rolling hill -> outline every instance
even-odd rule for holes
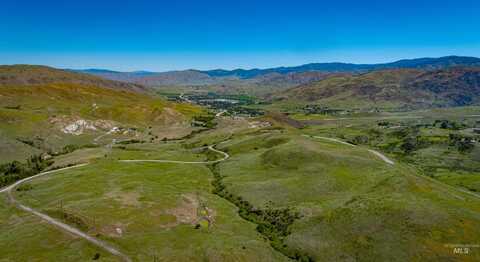
[[[113,81],[107,79],[86,74],[81,74],[66,70],[61,70],[45,66],[33,65],[23,65],[1,66],[0,64],[0,85],[4,86],[9,85],[13,86],[28,85],[50,84],[57,83],[69,83],[83,85],[87,85],[107,88],[134,91],[139,91],[143,92],[147,91],[146,88],[138,84]]]
[[[195,114],[203,112],[198,108],[190,105],[168,102],[160,98],[152,97],[145,87],[139,85],[108,80],[97,77],[40,66],[18,66],[0,66],[0,153],[2,162],[14,160],[23,160],[30,155],[46,152],[59,152],[67,145],[85,145],[110,141],[114,138],[119,139],[135,139],[140,140],[182,136],[191,132],[190,120]]]
[[[440,107],[473,105],[480,103],[480,68],[464,67],[455,67],[446,69],[432,70],[406,69],[395,69],[383,70],[357,75],[347,75],[335,76],[322,80],[295,87],[279,93],[270,97],[272,101],[284,103],[311,104],[317,104],[334,107],[357,108],[372,108],[376,107],[389,108],[417,108]]]

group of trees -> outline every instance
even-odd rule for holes
[[[77,145],[71,144],[67,144],[69,145],[65,145],[60,151],[56,151],[50,150],[48,151],[48,155],[55,156],[57,156],[71,153],[79,149],[86,148],[94,148],[99,146],[94,144]]]
[[[474,149],[475,145],[473,139],[473,138],[465,136],[458,134],[450,134],[449,137],[449,142],[450,146],[454,146],[458,151],[463,153],[468,152],[469,152]]]
[[[209,167],[215,177],[212,183],[214,188],[212,193],[216,194],[234,204],[239,208],[239,215],[243,218],[256,224],[257,224],[257,231],[269,239],[272,246],[279,251],[291,258],[300,261],[313,261],[311,257],[297,250],[292,250],[288,249],[286,244],[284,244],[284,239],[291,233],[289,228],[293,223],[293,222],[301,217],[299,213],[288,207],[282,208],[274,208],[273,203],[269,202],[264,209],[257,209],[249,202],[240,196],[236,196],[228,191],[226,187],[223,183],[223,177],[219,172],[216,165],[210,165]]]
[[[214,121],[215,117],[214,115],[202,115],[200,116],[194,116],[194,118],[192,124],[194,126],[198,126],[208,128],[210,129],[215,127],[217,123]]]
[[[18,161],[12,161],[12,162],[0,165],[0,187],[6,186],[24,178],[32,176],[39,173],[53,163],[53,161],[45,159],[41,155],[36,155],[29,158],[26,163],[22,163]]]
[[[441,143],[443,144],[448,143],[449,146],[453,147],[462,153],[469,152],[474,149],[475,145],[475,141],[474,137],[470,136],[466,136],[458,133],[450,133],[447,140],[437,140],[439,141],[432,140],[427,136],[422,136],[419,131],[418,126],[413,126],[415,127],[410,127],[401,129],[391,133],[390,135],[400,139],[399,147],[403,152],[404,154],[408,154],[420,149],[425,148],[435,143]],[[443,129],[448,129],[455,130],[460,129],[464,125],[458,123],[446,120],[436,120],[433,125]]]
[[[332,109],[326,106],[318,105],[307,105],[302,108],[303,112],[308,115],[313,114],[334,115],[342,113],[347,113],[351,112],[349,110],[339,109]]]
[[[464,123],[459,123],[454,121],[446,120],[435,120],[435,121],[433,124],[434,127],[438,127],[442,129],[459,130],[467,127],[466,126]]]
[[[358,135],[346,141],[348,142],[355,145],[365,145],[369,143],[369,137],[365,135]]]

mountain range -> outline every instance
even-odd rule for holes
[[[263,81],[272,76],[278,80],[277,78],[288,74],[287,80],[295,74],[309,72],[334,73],[363,73],[376,70],[391,69],[414,69],[433,70],[459,66],[480,66],[480,58],[459,56],[447,56],[438,58],[427,58],[407,59],[389,63],[373,64],[331,63],[313,63],[291,67],[281,67],[262,69],[241,69],[229,70],[219,69],[202,71],[193,69],[180,71],[160,72],[139,71],[133,72],[122,72],[99,69],[73,70],[75,71],[94,75],[109,79],[142,84],[148,86],[179,85],[199,85],[222,84],[227,81],[236,80],[250,80],[254,82]],[[299,81],[302,83],[306,81]]]

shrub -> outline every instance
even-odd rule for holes
[[[46,168],[52,164],[53,164],[53,161],[44,159],[39,155],[34,155],[29,158],[26,163],[22,163],[18,161],[12,161],[12,162],[0,165],[0,187],[8,185],[13,183],[24,178],[32,176],[39,173]]]
[[[450,133],[449,138],[450,145],[455,147],[458,151],[464,153],[469,152],[473,150],[475,146],[472,138],[460,135],[461,134],[451,134]]]

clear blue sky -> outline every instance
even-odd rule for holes
[[[281,1],[259,0],[153,1],[142,0],[128,1],[114,0],[53,1],[15,0],[2,2],[0,9],[0,64],[28,63],[75,68],[105,68],[119,70],[151,70],[160,71],[191,68],[206,69],[216,68],[263,67],[334,61],[365,63],[383,62],[404,58],[451,55],[480,56],[480,0],[415,0],[311,1],[303,0]]]

